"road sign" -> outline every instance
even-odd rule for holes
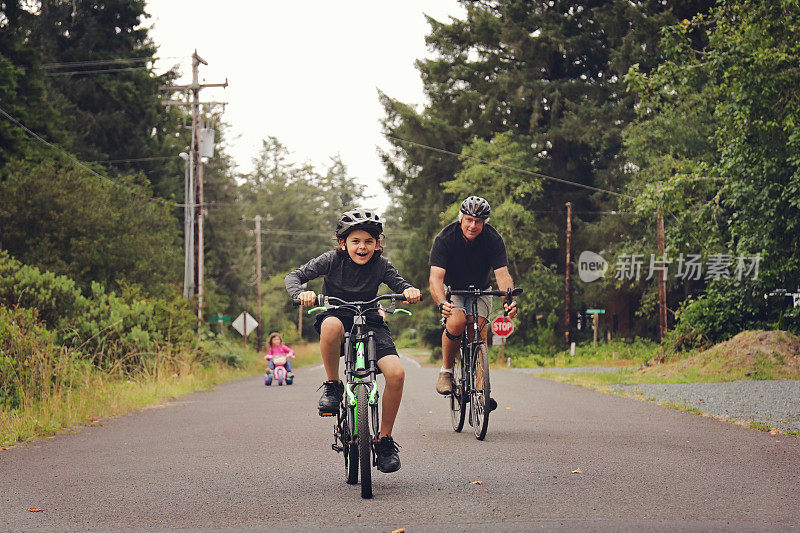
[[[586,312],[588,314],[603,314],[605,313],[605,309],[587,309]]]
[[[245,311],[238,316],[232,323],[233,328],[241,334],[246,337],[253,331],[257,328],[258,322],[250,314]]]
[[[209,317],[209,322],[229,322],[231,321],[231,317],[225,316],[218,316],[216,317]]]
[[[514,328],[513,322],[510,317],[504,316],[498,316],[492,323],[492,332],[496,335],[502,337],[507,337],[513,332]]]

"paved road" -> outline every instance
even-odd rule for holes
[[[404,468],[393,474],[374,473],[374,500],[360,500],[358,487],[345,485],[343,459],[330,450],[332,423],[317,416],[314,409],[323,372],[320,368],[299,369],[295,386],[265,388],[257,376],[229,383],[211,392],[198,393],[70,434],[20,445],[0,453],[0,531],[191,530],[278,530],[389,531],[403,526],[408,531],[512,531],[542,529],[571,531],[708,530],[752,531],[790,529],[800,523],[800,439],[777,436],[643,402],[508,371],[492,373],[499,409],[492,416],[487,440],[478,443],[469,431],[457,435],[450,427],[447,404],[432,391],[436,369],[407,363],[406,395],[395,432]]]

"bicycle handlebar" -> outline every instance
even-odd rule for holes
[[[505,304],[513,304],[513,297],[523,293],[524,292],[522,288],[510,288],[506,291],[494,290],[487,290],[474,288],[470,288],[466,290],[454,290],[449,286],[445,286],[445,301],[451,302],[451,295],[474,296],[476,297],[484,295],[498,296],[505,297]],[[504,308],[503,315],[506,316],[508,311]]]
[[[451,295],[474,296],[488,295],[497,296],[514,297],[524,292],[522,288],[514,288],[507,291],[479,289],[475,288],[463,290],[453,290],[449,286],[445,288],[446,299],[449,301]]]
[[[400,300],[407,303],[406,297],[402,294],[390,294],[380,295],[368,301],[346,301],[333,296],[328,296],[321,294],[317,294],[317,308],[311,309],[313,310],[322,307],[329,308],[352,307],[361,308],[386,300]],[[291,300],[296,307],[302,304],[299,299],[295,298]],[[340,305],[330,305],[331,303],[336,304]],[[420,302],[422,299],[420,296]]]

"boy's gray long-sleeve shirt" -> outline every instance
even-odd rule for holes
[[[374,256],[364,265],[357,265],[344,251],[331,250],[315,258],[288,274],[285,279],[285,287],[291,298],[296,298],[303,291],[302,284],[319,277],[323,277],[322,293],[328,296],[333,296],[346,301],[367,301],[377,296],[379,286],[384,283],[395,293],[401,293],[412,285],[403,278],[389,260],[382,256]]]

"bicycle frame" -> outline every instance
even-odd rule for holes
[[[481,344],[485,344],[479,324],[480,320],[478,313],[478,298],[473,298],[471,303],[473,336],[470,342],[467,327],[462,334],[461,344],[462,370],[466,375],[464,377],[464,384],[466,397],[469,398],[474,392],[475,375],[474,374],[473,355],[475,352],[475,348]]]

